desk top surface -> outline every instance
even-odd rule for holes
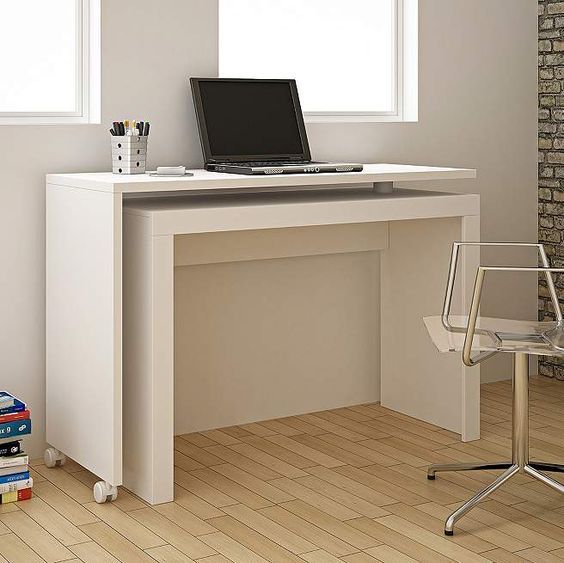
[[[392,164],[365,164],[363,172],[311,174],[267,175],[251,176],[219,173],[202,170],[192,170],[193,176],[181,178],[159,177],[144,175],[116,175],[108,172],[96,173],[48,174],[46,183],[120,194],[133,193],[184,191],[200,191],[204,190],[254,188],[290,186],[294,187],[307,186],[328,186],[388,182],[472,179],[476,178],[476,170],[469,169]]]

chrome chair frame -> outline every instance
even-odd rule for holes
[[[462,356],[463,363],[469,367],[474,366],[503,351],[503,340],[495,331],[476,328],[485,277],[487,272],[535,272],[544,273],[556,318],[554,326],[536,337],[545,343],[558,354],[564,353],[564,348],[556,344],[551,337],[564,328],[564,321],[552,275],[554,273],[564,273],[564,268],[551,268],[543,245],[532,243],[467,243],[455,242],[453,246],[443,309],[441,320],[444,328],[450,332],[465,333],[465,337]],[[533,461],[529,460],[529,390],[528,386],[529,372],[529,353],[525,351],[514,351],[514,364],[512,422],[512,460],[489,463],[460,463],[434,464],[428,467],[427,478],[434,481],[436,472],[449,471],[492,470],[504,469],[503,473],[488,486],[465,503],[447,518],[444,531],[450,537],[454,532],[454,524],[480,502],[490,495],[516,474],[527,474],[559,492],[564,494],[564,485],[541,471],[564,473],[564,465]],[[536,247],[542,267],[521,267],[481,266],[477,269],[467,327],[457,327],[452,325],[449,319],[453,296],[459,252],[462,246],[495,247]],[[472,357],[472,347],[475,335],[488,336],[496,350],[481,352]]]

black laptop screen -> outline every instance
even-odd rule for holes
[[[220,79],[213,80],[197,79],[196,90],[196,106],[204,149],[210,151],[205,160],[229,160],[293,158],[309,159],[309,150],[295,83],[291,81],[239,80]]]

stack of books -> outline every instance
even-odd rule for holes
[[[22,447],[22,441],[20,437],[31,433],[31,420],[29,411],[24,403],[7,392],[0,390],[0,504],[30,499],[32,495],[33,480],[30,476],[28,464],[29,460]]]

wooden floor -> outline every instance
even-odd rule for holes
[[[34,466],[35,496],[32,500],[0,507],[0,561],[33,563],[37,561],[132,562],[154,561],[215,563],[291,562],[329,563],[339,561],[350,563],[423,561],[432,563],[445,561],[548,562],[564,561],[564,497],[525,476],[519,476],[460,522],[452,539],[443,535],[443,520],[458,505],[495,478],[495,472],[456,473],[440,474],[435,482],[426,480],[425,469],[430,462],[477,460],[493,461],[510,457],[510,382],[482,386],[482,440],[464,445],[455,434],[409,418],[374,404],[176,437],[176,502],[152,507],[122,489],[115,503],[99,505],[92,501],[91,487],[96,478],[72,461],[63,468],[48,469],[38,461]],[[531,451],[535,459],[564,463],[564,383],[534,378],[531,387]]]

